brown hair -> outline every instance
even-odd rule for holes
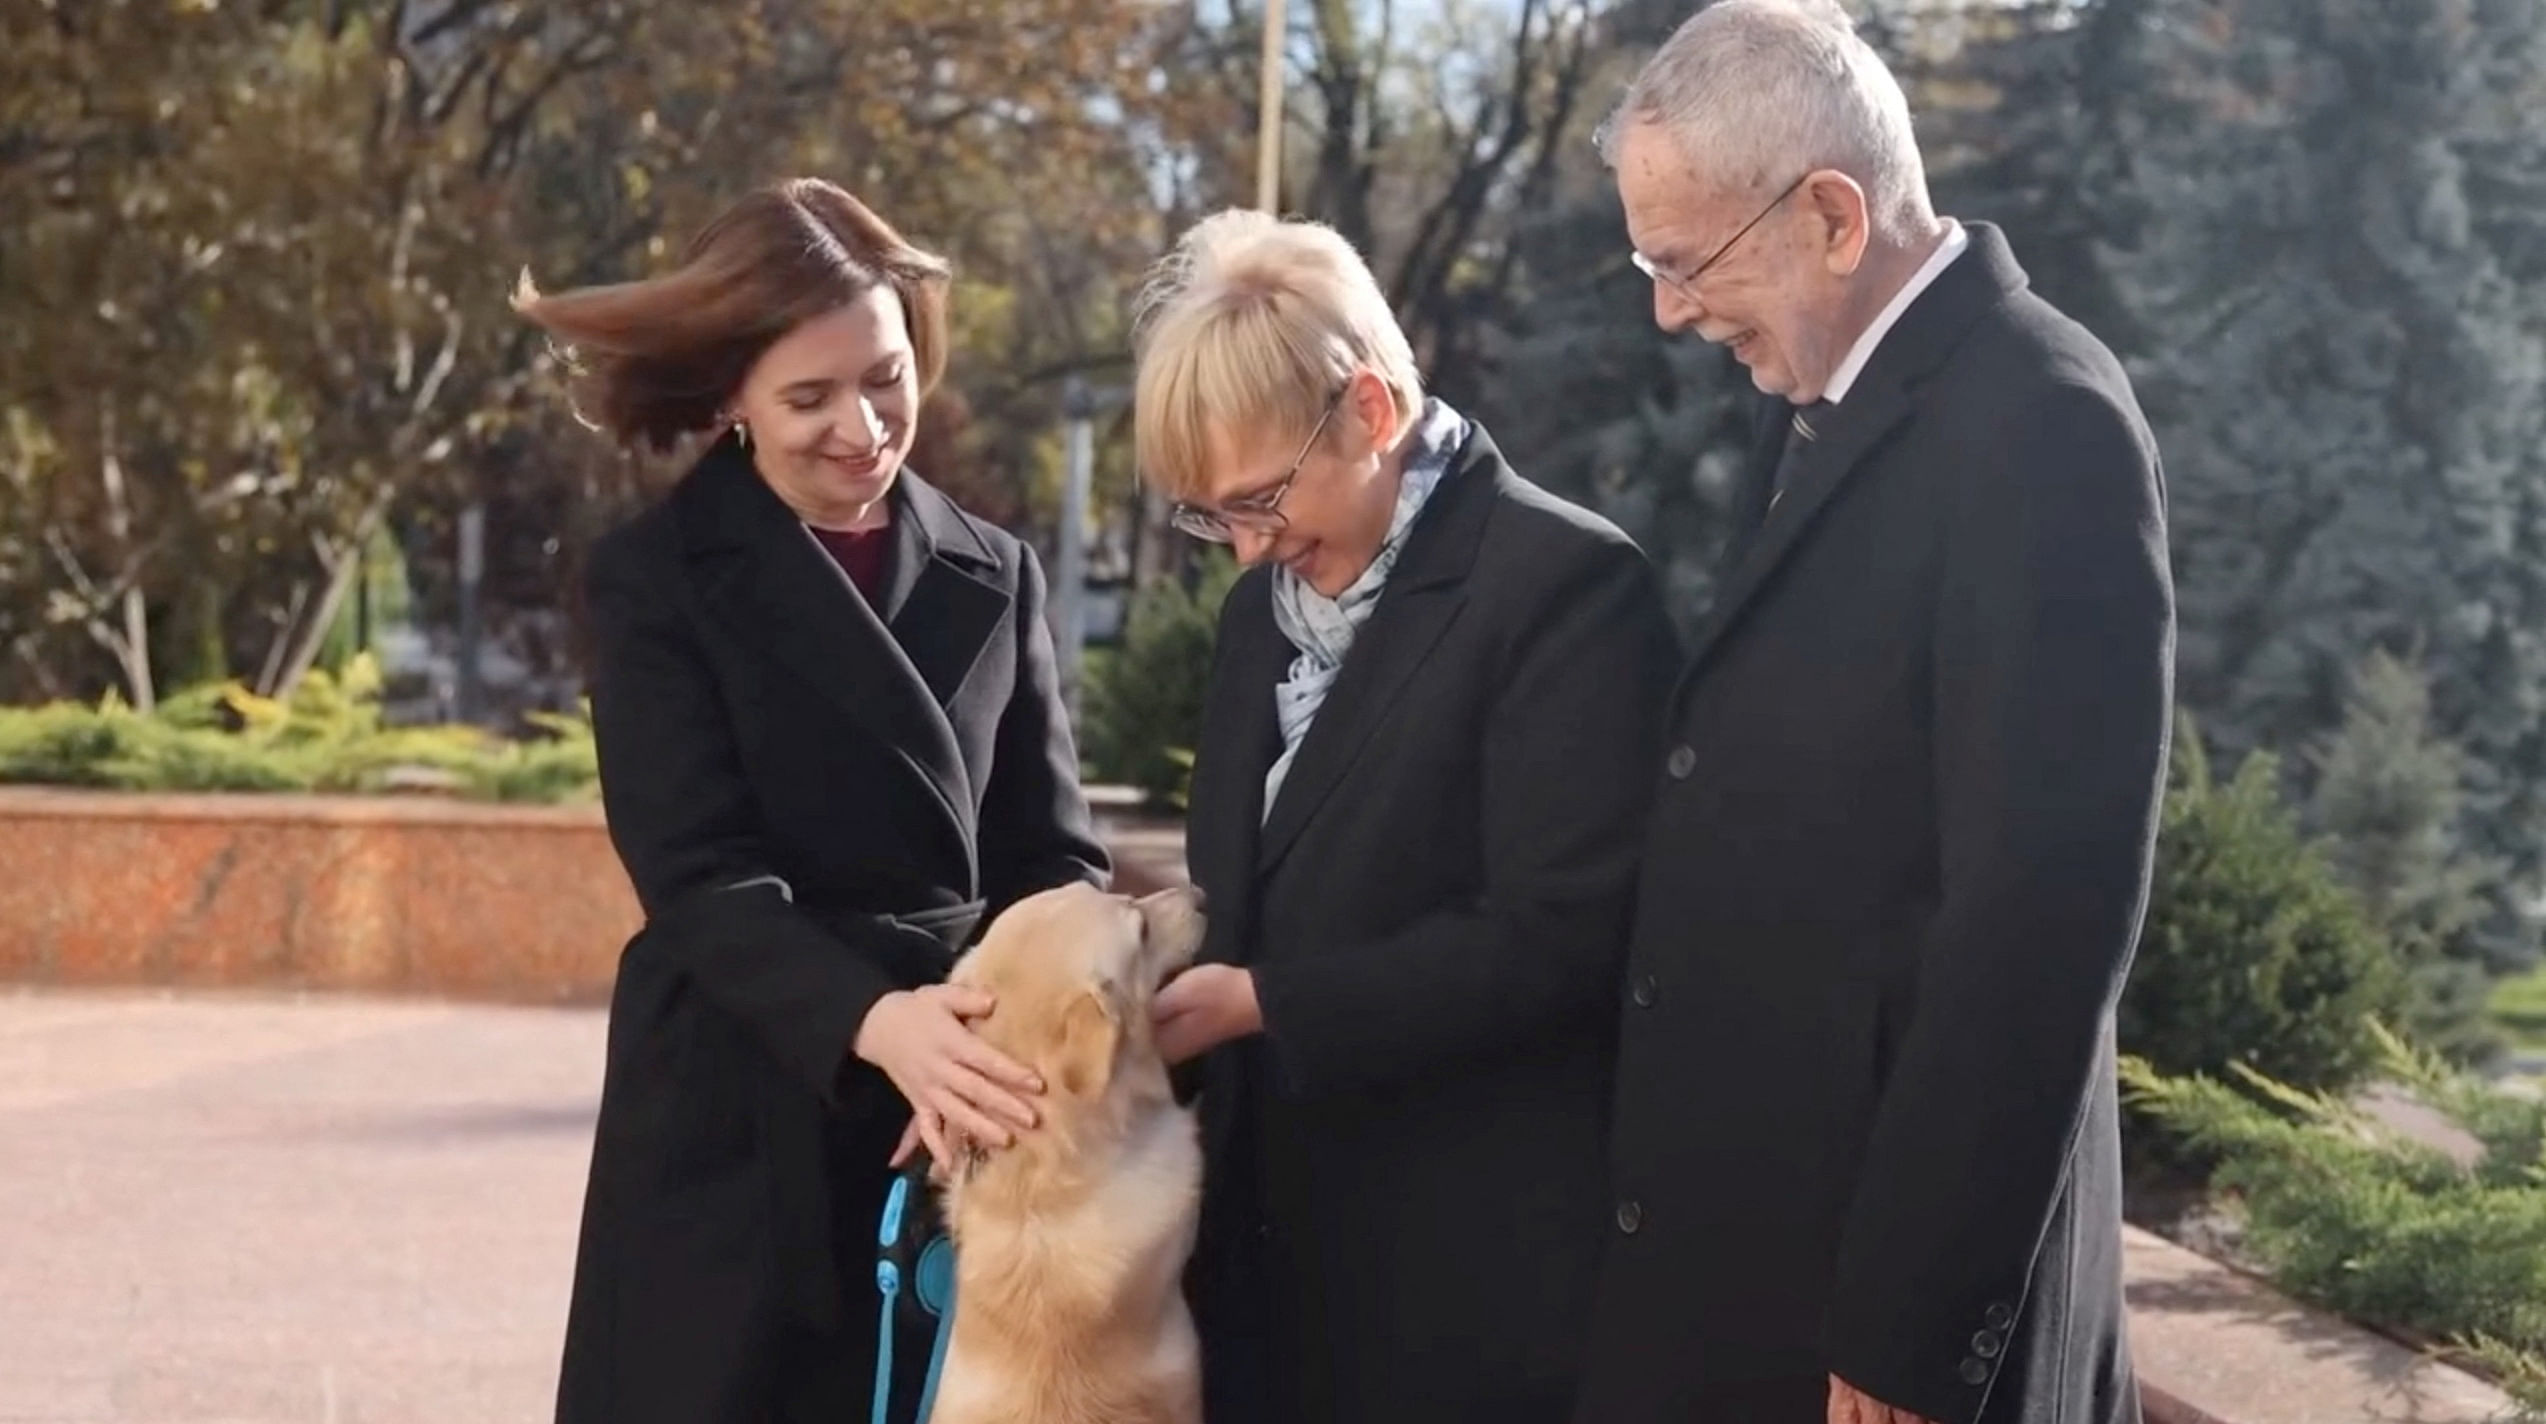
[[[713,220],[694,238],[677,269],[653,278],[542,295],[525,272],[512,305],[569,348],[581,411],[624,444],[667,449],[685,434],[710,429],[754,362],[785,332],[885,284],[900,298],[913,344],[922,396],[933,389],[946,367],[948,262],[913,245],[858,199],[825,180],[800,177],[749,193]]]

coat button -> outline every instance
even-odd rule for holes
[[[1644,974],[1636,977],[1632,985],[1631,996],[1633,1002],[1637,1007],[1648,1008],[1653,1007],[1658,1000],[1658,982],[1652,974]]]
[[[1673,747],[1668,755],[1666,766],[1669,776],[1675,780],[1685,780],[1694,770],[1697,758],[1694,749],[1686,744]]]
[[[1616,1223],[1620,1232],[1632,1235],[1639,1230],[1643,1220],[1643,1210],[1639,1202],[1630,1199],[1620,1202],[1616,1209]]]
[[[1990,1376],[1990,1369],[1987,1363],[1978,1358],[1966,1358],[1959,1366],[1959,1377],[1967,1384],[1976,1386],[1985,1384]]]
[[[1999,1355],[2003,1347],[2002,1337],[1995,1331],[1984,1330],[1975,1334],[1970,1344],[1973,1354],[1983,1360],[1994,1359]]]
[[[2010,1307],[2002,1303],[1992,1303],[1984,1312],[1984,1323],[1990,1330],[2004,1333],[2014,1324],[2014,1312]]]

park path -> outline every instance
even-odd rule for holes
[[[340,997],[0,989],[0,1424],[531,1424],[548,1417],[603,1046],[603,1015],[592,1009],[529,1009]],[[2501,1396],[2471,1379],[2283,1300],[2257,1283],[2135,1230],[2127,1243],[2135,1354],[2152,1393],[2151,1424],[2476,1424],[2500,1412]]]
[[[600,1068],[603,1020],[597,1012],[265,996],[0,991],[0,1422],[22,1424],[524,1424],[547,1415]]]

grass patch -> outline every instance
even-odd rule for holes
[[[2492,992],[2489,1008],[2490,1016],[2512,1039],[2526,1047],[2546,1049],[2546,964],[2542,964],[2523,975],[2503,981]]]

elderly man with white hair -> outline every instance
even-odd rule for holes
[[[2114,1009],[2142,918],[2168,742],[2174,620],[2158,456],[2121,366],[2095,338],[2034,294],[1999,231],[1934,213],[1902,89],[1834,8],[1791,0],[1724,0],[1690,18],[1650,61],[1602,136],[1661,326],[1729,347],[1764,396],[1740,535],[1671,707],[1624,992],[1611,1162],[1614,1204],[1580,1424],[2137,1424],[2121,1285]]]

